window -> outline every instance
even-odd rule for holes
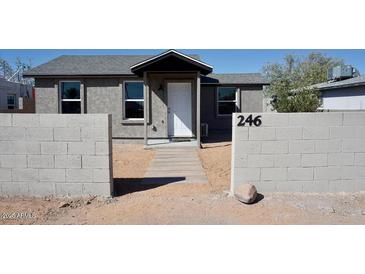
[[[80,114],[81,112],[81,107],[80,86],[80,82],[73,81],[73,82],[69,81],[71,82],[61,82],[61,92],[60,96],[61,102],[61,113],[73,113]]]
[[[129,82],[124,82],[124,119],[143,119],[144,117],[144,99],[143,82],[131,81],[127,81]]]
[[[8,109],[15,109],[16,107],[16,95],[12,94],[8,94],[7,97],[7,103]]]
[[[237,89],[234,87],[219,87],[217,90],[217,112],[219,116],[223,116],[232,115],[232,113],[236,111],[237,95]]]

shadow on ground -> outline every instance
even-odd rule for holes
[[[253,205],[258,203],[262,200],[264,199],[264,195],[260,193],[257,193],[257,195],[255,201],[251,203],[245,203],[241,201],[240,201],[237,199],[240,203],[247,205]]]
[[[224,142],[230,142],[232,139],[231,133],[210,133],[209,137],[202,137],[202,143],[205,144],[210,144]]]
[[[112,196],[117,197],[136,192],[144,191],[152,189],[163,186],[168,184],[177,183],[181,181],[185,180],[185,177],[155,177],[153,178],[114,178],[113,183],[114,195]]]
[[[260,193],[258,193],[256,198],[253,204],[255,204],[259,202],[264,199],[264,195]]]

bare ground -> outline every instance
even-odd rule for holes
[[[287,194],[264,194],[256,204],[250,205],[244,205],[225,194],[229,187],[230,173],[230,143],[220,143],[207,145],[198,152],[209,180],[209,184],[184,184],[158,186],[153,184],[147,186],[139,184],[154,154],[153,150],[143,150],[142,145],[114,145],[113,150],[115,186],[117,197],[106,199],[87,197],[81,199],[31,198],[0,198],[0,224],[365,224],[365,193],[343,194],[303,194],[299,193]],[[8,214],[24,212],[32,213],[32,216],[13,219]]]

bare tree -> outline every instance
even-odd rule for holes
[[[5,60],[1,58],[0,59],[0,72],[2,76],[6,79],[10,78],[14,73],[13,69],[12,68],[9,63]]]
[[[33,84],[34,80],[32,79],[27,78],[23,78],[23,72],[28,70],[31,69],[31,60],[29,57],[28,63],[22,62],[21,58],[17,57],[15,62],[15,66],[14,68],[5,60],[0,58],[0,72],[3,77],[8,80],[26,84]]]

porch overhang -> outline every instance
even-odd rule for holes
[[[183,77],[180,72],[176,75],[170,72],[165,74],[158,71],[159,72],[144,71],[143,74],[144,96],[145,103],[143,104],[144,116],[143,122],[144,134],[144,142],[145,148],[149,148],[148,135],[150,134],[148,128],[149,123],[153,110],[151,112],[151,95],[156,92],[160,92],[159,98],[165,98],[166,109],[167,111],[166,116],[162,117],[162,123],[167,125],[166,130],[166,137],[162,137],[167,139],[180,138],[181,141],[184,138],[194,140],[197,147],[201,149],[201,123],[200,119],[201,95],[201,84],[200,80],[202,72],[196,71],[192,73],[184,71],[185,75]],[[171,96],[166,95],[173,90],[169,88],[169,83],[186,83],[191,84],[188,92],[191,94],[191,99],[187,99],[190,105],[182,108],[188,112],[192,111],[191,116],[186,118],[186,121],[191,121],[190,127],[188,122],[184,123],[191,130],[190,134],[187,134],[179,132],[169,132],[170,126],[168,112],[170,114],[168,98],[174,98]],[[183,100],[179,99],[174,103],[180,106]],[[190,98],[187,95],[182,98]],[[162,108],[155,108],[159,111]]]
[[[181,53],[174,50],[170,50],[168,51],[156,56],[136,64],[131,67],[131,72],[139,76],[142,76],[144,72],[198,72],[203,75],[206,75],[212,72],[213,68],[209,65],[196,59]]]

